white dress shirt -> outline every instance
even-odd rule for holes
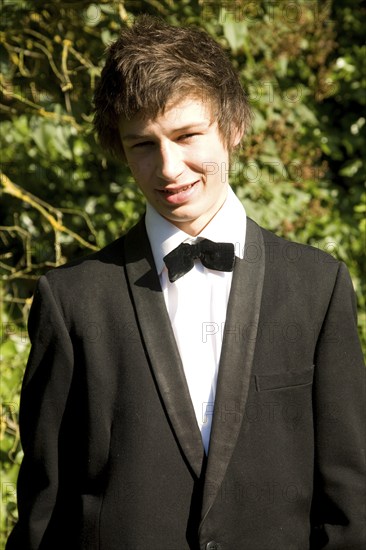
[[[211,427],[223,333],[232,278],[232,272],[223,272],[205,268],[200,261],[196,260],[193,269],[173,283],[169,282],[168,273],[163,258],[183,242],[194,243],[197,239],[206,238],[216,242],[229,242],[234,244],[236,256],[243,258],[246,229],[246,214],[243,206],[229,185],[225,203],[209,223],[197,237],[192,237],[179,229],[159,214],[151,205],[147,204],[145,223],[157,271],[159,275],[165,301],[182,362],[191,398],[206,453],[208,453]]]

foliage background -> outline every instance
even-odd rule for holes
[[[316,246],[345,261],[350,269],[359,300],[360,332],[364,343],[364,301],[360,277],[364,250],[365,220],[365,168],[364,155],[366,140],[365,109],[365,50],[362,27],[366,11],[359,0],[243,1],[189,0],[53,1],[3,0],[1,24],[1,195],[0,216],[2,332],[1,339],[1,499],[0,548],[16,519],[15,483],[22,455],[18,429],[19,392],[29,347],[25,325],[36,279],[47,270],[104,245],[120,235],[136,222],[144,208],[142,198],[125,167],[102,152],[92,131],[92,94],[101,69],[105,47],[117,36],[120,25],[130,25],[137,14],[146,12],[160,16],[174,25],[195,24],[205,29],[224,46],[238,71],[250,98],[255,115],[253,128],[231,169],[232,184],[251,217],[279,235]]]

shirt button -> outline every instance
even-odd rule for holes
[[[206,544],[206,550],[220,550],[221,548],[220,544],[214,541],[211,541]]]

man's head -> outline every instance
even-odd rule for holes
[[[145,118],[153,119],[163,112],[169,104],[189,96],[194,96],[209,106],[213,117],[217,122],[221,138],[229,152],[234,148],[233,137],[239,132],[242,136],[250,123],[250,111],[245,94],[227,56],[218,43],[203,31],[193,27],[173,27],[153,17],[144,15],[137,18],[133,27],[122,29],[119,38],[109,47],[107,59],[95,95],[95,124],[102,146],[120,158],[125,158],[124,152],[121,146],[118,124],[121,119],[129,120],[136,114]]]
[[[250,119],[250,112],[244,92],[228,59],[219,45],[205,33],[193,28],[177,28],[143,15],[131,29],[124,29],[119,38],[111,47],[95,98],[95,123],[102,145],[127,162],[136,181],[149,203],[165,218],[190,235],[197,235],[220,209],[226,198],[228,186],[229,154],[238,145]]]

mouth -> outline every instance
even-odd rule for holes
[[[166,205],[177,206],[185,204],[193,200],[197,193],[199,189],[199,185],[200,180],[187,185],[184,185],[162,189],[157,189],[158,193]]]
[[[184,192],[192,188],[192,187],[198,183],[197,181],[191,184],[177,188],[174,188],[160,189],[157,191],[166,195],[176,195],[180,193]]]

